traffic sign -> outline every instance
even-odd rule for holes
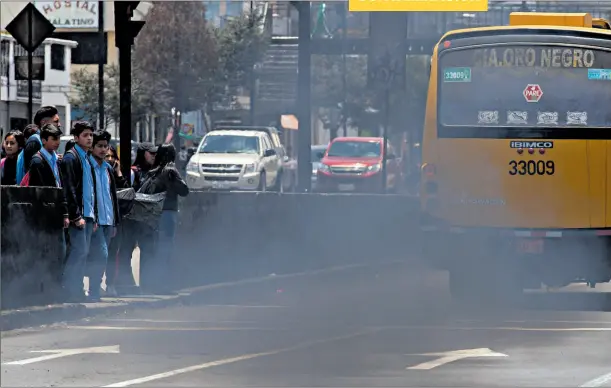
[[[31,53],[35,51],[44,41],[47,38],[54,32],[55,28],[51,22],[35,7],[33,3],[29,3],[5,28],[20,45],[26,50]]]
[[[527,102],[531,103],[532,102],[538,102],[541,98],[543,94],[543,92],[539,84],[528,84],[524,90],[523,91],[523,95]]]

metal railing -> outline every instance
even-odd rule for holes
[[[16,87],[17,86],[16,94],[17,98],[22,98],[27,99],[29,94],[28,93],[28,81],[17,81]],[[32,96],[33,100],[41,100],[42,96],[42,81],[32,81],[33,85],[33,92]]]

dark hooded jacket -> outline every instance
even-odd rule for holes
[[[155,194],[165,192],[166,194],[163,210],[167,210],[178,211],[178,196],[186,197],[189,193],[189,189],[186,183],[181,176],[175,165],[176,152],[173,144],[165,144],[159,147],[155,160],[155,165],[146,176],[140,188],[140,192],[147,194]]]
[[[131,168],[134,177],[133,181],[132,186],[136,192],[140,189],[143,181],[143,177],[150,171],[151,167],[146,161],[145,156],[145,152],[149,150],[145,148],[140,145],[137,150],[135,160]]]

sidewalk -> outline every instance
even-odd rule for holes
[[[395,265],[402,262],[395,261],[373,263],[358,263],[309,271],[283,274],[275,274],[219,283],[207,284],[176,291],[173,295],[125,295],[118,297],[103,297],[102,302],[81,304],[69,303],[31,307],[19,309],[1,311],[0,316],[0,328],[2,332],[18,329],[69,321],[73,321],[89,317],[119,314],[141,308],[160,308],[181,303],[189,303],[203,293],[216,289],[267,282],[273,280],[307,276],[313,276],[360,269],[374,266]],[[135,251],[132,262],[137,271],[139,258]]]
[[[136,285],[140,286],[140,252],[139,247],[136,247],[132,255],[131,266],[132,270],[132,274],[135,280]],[[89,278],[85,276],[84,281],[84,288],[85,290],[89,289]],[[103,288],[106,289],[106,277],[104,274],[103,281]]]

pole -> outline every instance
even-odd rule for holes
[[[28,97],[27,114],[28,120],[30,123],[33,119],[33,56],[33,52],[28,49]],[[30,12],[29,16],[28,35],[28,42],[30,49],[33,45],[33,13]]]
[[[250,91],[250,124],[254,126],[256,120],[255,111],[256,89],[257,85],[256,76],[256,65],[253,65],[251,70]]]
[[[347,28],[347,3],[342,3],[341,6],[343,7],[342,16],[342,82],[343,94],[342,117],[343,133],[346,138],[348,136],[347,129],[347,117],[346,113],[347,95],[347,86],[346,63],[346,50]]]
[[[98,95],[99,117],[99,124],[98,128],[104,130],[106,129],[105,112],[104,87],[104,65],[105,63],[104,58],[106,55],[106,46],[104,30],[104,1],[98,1],[98,20],[99,26],[98,30],[99,34],[99,52],[100,60],[98,66]]]
[[[181,112],[177,110],[176,115],[174,121],[174,132],[172,140],[177,152],[181,151],[180,150],[181,143],[180,139],[181,125],[182,121],[181,118],[182,112]]]
[[[120,122],[119,126],[120,146],[120,161],[122,173],[126,178],[130,177],[131,163],[131,75],[131,47],[129,43],[123,43],[119,48],[119,62],[120,80],[119,84],[120,92]]]
[[[310,30],[311,16],[311,6],[309,1],[295,2],[298,6],[299,18],[298,51],[298,105],[298,160],[298,192],[309,192],[311,188],[311,176],[312,172],[311,159],[311,53],[311,34]]]
[[[387,155],[388,137],[389,127],[390,105],[390,86],[386,85],[384,92],[384,104],[385,108],[383,130],[383,147],[382,170],[382,193],[386,194],[387,188]]]
[[[250,107],[249,111],[250,117],[250,125],[255,126],[255,110],[256,88],[256,79],[255,64],[251,68],[250,91],[249,95],[250,99]],[[252,0],[250,2],[250,12],[249,16],[253,22],[250,28],[254,27],[254,1]]]

